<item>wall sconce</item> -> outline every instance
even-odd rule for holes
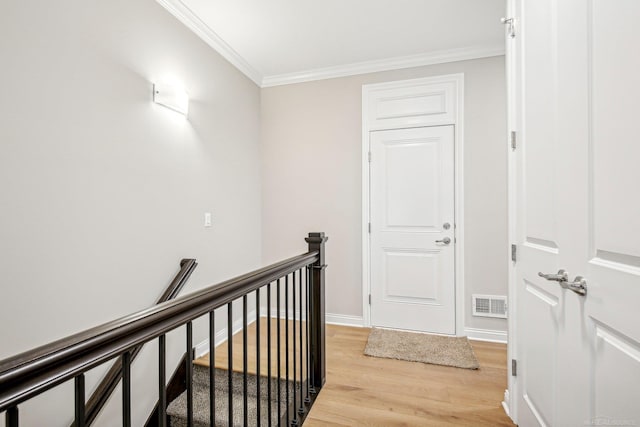
[[[189,103],[189,98],[187,93],[181,88],[167,84],[154,84],[153,89],[153,101],[168,108],[187,116]]]

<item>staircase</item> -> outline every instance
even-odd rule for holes
[[[280,411],[278,411],[278,382],[277,378],[271,378],[271,400],[268,399],[268,384],[267,377],[260,377],[260,400],[257,402],[257,377],[253,374],[247,374],[247,418],[249,426],[278,425],[278,413],[286,415],[287,405],[287,383],[289,387],[289,404],[293,403],[293,381],[280,380]],[[215,407],[216,421],[215,426],[244,426],[243,400],[244,396],[243,372],[232,372],[232,392],[233,420],[229,423],[228,370],[215,369]],[[193,381],[193,427],[206,427],[210,426],[209,385],[209,368],[194,364]],[[167,411],[171,427],[187,427],[187,391],[180,395],[168,406]],[[269,406],[271,404],[271,424],[268,418]],[[258,402],[260,406],[260,417],[258,420]]]
[[[74,416],[73,427],[89,427],[121,381],[122,427],[132,427],[136,408],[132,403],[132,363],[143,345],[151,341],[158,344],[157,403],[145,426],[267,426],[278,425],[293,426],[302,424],[325,382],[326,370],[325,323],[325,244],[327,237],[322,233],[309,233],[307,252],[178,298],[174,298],[195,267],[195,260],[183,260],[179,273],[156,305],[0,361],[0,416],[4,415],[6,427],[20,427],[20,405],[70,380],[74,386],[73,402]],[[226,313],[227,358],[228,370],[214,369],[213,392],[210,396],[209,367],[194,365],[193,322],[208,316],[210,352],[215,355],[216,325],[216,311]],[[186,330],[185,356],[171,380],[167,383],[167,334],[183,326]],[[87,402],[85,373],[115,359],[115,363]],[[255,310],[256,319],[261,319],[261,309],[266,311],[266,319],[275,319],[277,327],[268,326],[261,331],[256,321],[255,347],[249,356],[248,331],[248,312]],[[242,321],[241,336],[242,372],[235,372],[233,368],[233,328],[240,315]],[[254,357],[255,373],[261,375],[260,365],[266,364],[267,377],[257,376],[249,371],[248,359]],[[42,419],[41,425],[66,421]],[[241,313],[233,313],[234,305],[243,307]],[[210,408],[214,410],[215,420],[211,423]],[[174,378],[185,381],[175,386]],[[33,406],[27,409],[37,416]],[[266,341],[266,347],[261,351],[262,343]]]

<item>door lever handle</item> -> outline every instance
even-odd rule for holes
[[[436,240],[435,243],[442,243],[446,245],[450,244],[451,243],[451,239],[448,237],[446,237],[441,240]]]
[[[568,289],[580,295],[585,296],[587,293],[587,284],[585,279],[581,276],[577,276],[573,282],[560,282],[560,286],[565,289]]]
[[[581,276],[576,277],[573,282],[569,282],[568,274],[564,269],[560,269],[557,274],[545,274],[539,271],[538,275],[550,281],[557,281],[562,288],[570,290],[580,295],[585,296],[587,293],[587,284],[585,279]]]
[[[546,279],[547,280],[552,281],[563,282],[567,282],[569,279],[568,274],[565,270],[561,269],[560,269],[557,274],[545,274],[541,272],[538,273],[539,276]]]

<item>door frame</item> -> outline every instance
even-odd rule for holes
[[[518,102],[520,102],[519,93],[519,80],[518,53],[518,48],[522,47],[519,31],[520,18],[517,13],[516,0],[506,0],[506,16],[512,19],[513,38],[505,27],[505,69],[507,100],[507,126],[505,138],[511,146],[508,152],[508,174],[507,178],[508,192],[508,240],[509,244],[508,265],[508,321],[507,360],[508,378],[502,406],[509,417],[517,424],[518,416],[517,400],[518,392],[518,379],[513,371],[513,361],[518,361],[516,325],[517,320],[516,275],[516,263],[513,259],[511,245],[515,245],[517,261],[517,227],[518,223],[517,212],[517,172],[517,150],[523,148],[517,144],[523,140],[519,123],[519,115]],[[516,147],[513,146],[512,135],[515,135],[515,141]]]
[[[391,125],[383,128],[376,126],[375,130],[389,130],[432,126],[453,125],[454,129],[454,187],[455,195],[454,199],[455,243],[454,260],[455,268],[454,275],[455,297],[455,326],[456,336],[465,335],[464,249],[464,92],[464,73],[450,74],[423,78],[362,85],[362,155],[361,159],[362,173],[362,221],[361,225],[362,239],[362,295],[363,325],[371,328],[371,311],[369,301],[371,289],[370,236],[369,230],[370,210],[370,191],[369,134],[374,129],[370,121],[369,101],[371,94],[378,90],[408,88],[433,84],[453,84],[454,94],[450,100],[454,105],[449,106],[453,114],[441,122],[431,122],[427,124],[418,122]]]

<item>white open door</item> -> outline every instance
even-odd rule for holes
[[[635,121],[640,115],[640,56],[638,52],[640,33],[635,29],[640,17],[640,3],[636,0],[554,0],[534,1],[514,0],[515,35],[514,46],[515,119],[512,124],[517,132],[517,147],[513,154],[516,183],[515,235],[518,251],[515,273],[517,382],[512,413],[520,426],[640,425],[640,315],[636,307],[640,300],[640,202],[637,187],[640,183],[640,142]]]
[[[454,172],[454,126],[436,126],[371,132],[370,144],[371,204],[371,322],[376,326],[455,335],[455,299]]]

